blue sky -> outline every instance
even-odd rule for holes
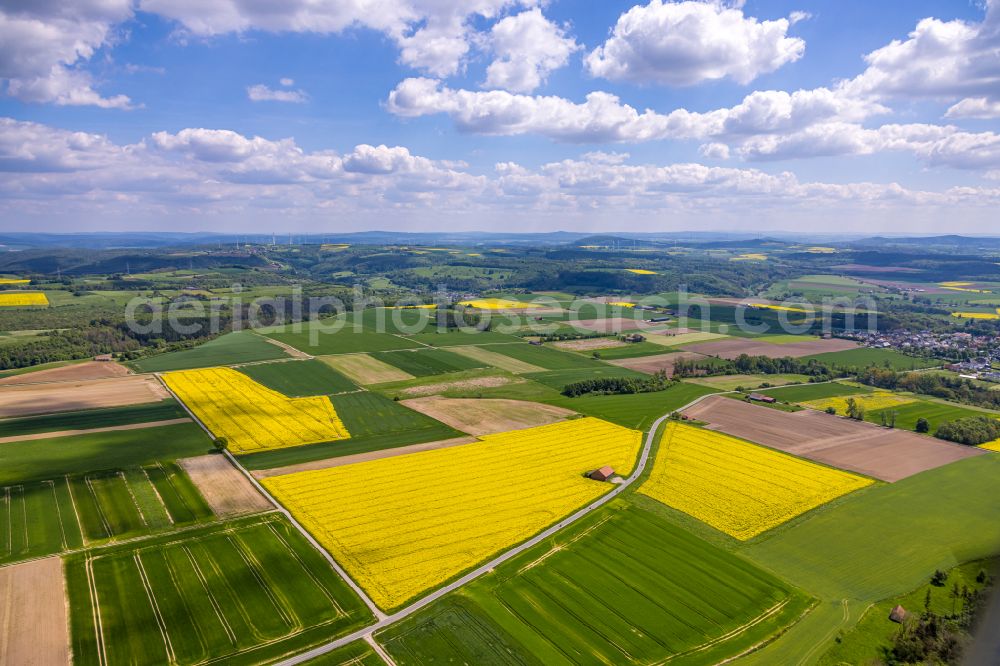
[[[0,1],[0,229],[161,229],[230,231],[396,229],[617,230],[727,229],[752,224],[762,229],[989,233],[1000,192],[1000,61],[1000,3],[914,0],[905,3],[752,1],[538,2],[531,0],[288,0],[77,0]]]

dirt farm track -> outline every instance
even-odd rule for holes
[[[968,457],[985,454],[981,450],[898,430],[889,429],[811,410],[789,413],[721,396],[713,396],[686,410],[684,415],[708,423],[708,428],[843,469],[857,472],[879,479],[891,482]]]

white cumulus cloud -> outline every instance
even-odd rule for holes
[[[652,0],[646,5],[635,6],[620,16],[607,41],[589,54],[585,60],[587,69],[593,76],[629,82],[685,86],[709,80],[728,78],[745,85],[762,74],[771,72],[802,57],[805,50],[804,40],[786,35],[792,22],[786,18],[762,21],[744,14],[741,7],[729,5],[720,0],[671,2]],[[803,15],[795,14],[794,21],[802,20]]]
[[[530,92],[544,83],[549,73],[566,65],[571,54],[581,48],[574,39],[566,35],[565,29],[548,20],[543,15],[540,8],[536,7],[516,15],[506,17],[494,24],[490,33],[490,44],[497,58],[488,66],[485,87],[506,89],[516,92]]]
[[[273,89],[264,84],[255,84],[247,88],[248,98],[252,101],[258,102],[263,101],[273,101],[291,103],[304,103],[308,101],[308,96],[306,92],[300,89],[294,90]]]

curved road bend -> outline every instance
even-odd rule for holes
[[[523,543],[408,606],[388,616],[383,614],[376,623],[313,649],[280,662],[278,666],[294,666],[318,657],[359,639],[366,639],[373,634],[417,612],[435,601],[469,583],[507,561],[519,555],[614,499],[623,492],[642,475],[648,462],[653,441],[660,426],[672,413],[686,410],[708,397],[720,394],[714,393],[699,397],[687,404],[661,416],[653,422],[647,434],[638,462],[630,476],[611,491]],[[353,582],[348,576],[347,582]]]

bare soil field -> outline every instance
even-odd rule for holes
[[[689,328],[668,330],[650,331],[646,336],[647,341],[663,346],[670,347],[674,347],[683,346],[715,340],[727,339],[730,337],[723,334],[704,331],[691,331]]]
[[[801,342],[782,344],[776,344],[748,338],[729,338],[731,339],[692,344],[685,347],[685,351],[694,352],[709,356],[715,356],[725,359],[734,359],[743,354],[754,356],[766,356],[770,358],[793,357],[797,358],[822,353],[844,351],[857,348],[858,344],[854,341],[838,339],[805,340]]]
[[[0,387],[0,418],[136,404],[160,401],[170,396],[156,378],[150,375],[130,375],[114,378],[7,386]]]
[[[610,318],[593,319],[574,321],[569,322],[578,329],[587,330],[600,333],[616,333],[638,329],[645,325],[644,321],[636,319],[624,317],[608,317]]]
[[[155,427],[172,425],[191,422],[191,418],[185,417],[180,418],[122,425],[83,429],[44,432],[27,435],[19,435],[4,437],[0,437],[0,444],[16,441],[22,441],[74,436],[105,432],[142,429]]]
[[[51,557],[0,568],[0,664],[18,664],[43,666],[70,663],[70,650],[68,630],[66,594],[61,559],[57,557]]]
[[[424,451],[444,448],[471,443],[478,441],[475,437],[468,436],[385,449],[292,465],[272,469],[251,471],[254,478],[261,479],[305,471],[309,471],[325,469]]]
[[[227,517],[271,510],[273,506],[240,471],[235,468],[224,455],[205,455],[192,458],[181,459],[177,462],[187,473],[214,512],[221,517]]]
[[[502,386],[513,383],[522,383],[526,380],[520,379],[515,381],[505,377],[484,377],[471,379],[436,383],[410,387],[401,391],[402,394],[413,396],[426,396],[445,392],[449,390],[461,390],[489,388]]]
[[[615,338],[592,338],[588,339],[563,341],[552,343],[552,347],[573,351],[587,351],[625,346],[629,344]]]
[[[0,379],[0,386],[30,384],[46,382],[61,382],[100,379],[123,376],[131,374],[127,368],[115,362],[109,362],[90,361],[82,363],[17,375]]]
[[[654,374],[661,370],[666,371],[667,375],[672,377],[674,366],[677,361],[683,359],[691,359],[696,360],[705,358],[702,355],[690,352],[675,352],[641,357],[607,361],[611,364],[649,374]]]
[[[360,385],[366,385],[408,380],[415,376],[363,353],[355,354],[324,356],[318,358]]]
[[[464,432],[475,436],[532,427],[557,422],[576,414],[570,410],[549,405],[524,401],[503,399],[445,398],[439,395],[405,400],[399,403]]]
[[[836,467],[891,482],[968,457],[985,454],[981,450],[903,431],[891,429],[811,410],[789,413],[721,396],[712,396],[683,412],[686,416],[709,424],[708,428]]]
[[[545,372],[545,368],[501,354],[493,352],[481,347],[468,346],[447,347],[447,351],[462,355],[485,364],[516,374],[522,374],[538,372]]]

